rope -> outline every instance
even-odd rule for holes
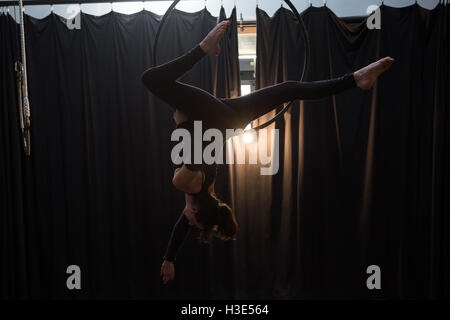
[[[22,71],[22,87],[23,107],[24,125],[23,131],[24,137],[24,147],[26,155],[29,156],[30,154],[30,134],[29,130],[30,126],[30,106],[28,96],[27,73],[26,53],[25,44],[24,19],[23,13],[24,11],[23,5],[23,1],[19,0],[19,6],[20,28],[20,37],[21,49]]]

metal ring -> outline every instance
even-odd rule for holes
[[[299,22],[301,31],[304,41],[305,47],[304,45],[305,56],[304,54],[303,68],[301,77],[299,81],[303,81],[304,78],[307,73],[309,67],[310,55],[310,47],[308,34],[305,26],[303,20],[295,7],[290,0],[284,0],[285,3],[290,7],[294,14],[297,18]],[[288,111],[292,105],[296,100],[291,101],[270,120],[256,127],[251,129],[258,130],[263,129],[270,125],[276,121]]]
[[[290,0],[283,0],[291,9],[298,20],[300,25],[301,32],[305,43],[305,52],[303,64],[303,68],[301,77],[299,81],[303,81],[309,67],[310,55],[310,47],[308,35],[303,20],[295,7]],[[156,56],[159,39],[163,28],[168,18],[176,6],[181,0],[175,0],[170,6],[167,10],[162,18],[157,31],[154,43],[153,50],[152,65],[156,67]],[[295,100],[291,101],[270,120],[252,129],[257,130],[262,129],[268,126],[280,118],[285,112],[289,110]]]
[[[155,67],[156,65],[156,58],[157,48],[162,29],[165,24],[166,21],[172,12],[175,7],[181,0],[175,0],[170,6],[167,10],[162,18],[157,31],[155,38],[153,49],[152,66]]]

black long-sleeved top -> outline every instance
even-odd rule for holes
[[[191,228],[191,225],[189,225],[189,221],[183,213],[175,224],[172,231],[169,242],[168,246],[164,255],[163,260],[171,261],[171,262],[175,261],[176,255],[178,250],[181,246],[188,234]]]

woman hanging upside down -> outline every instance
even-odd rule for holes
[[[260,89],[242,97],[232,98],[217,98],[202,89],[176,81],[205,56],[217,56],[220,52],[219,43],[231,21],[222,21],[196,46],[185,54],[167,63],[146,70],[142,76],[142,81],[151,92],[174,108],[174,119],[178,128],[187,129],[193,137],[194,120],[201,120],[203,128],[216,128],[220,130],[244,128],[250,122],[271,111],[275,107],[290,101],[300,99],[304,100],[318,99],[330,96],[351,88],[358,87],[364,90],[370,89],[379,75],[390,67],[394,59],[387,56],[353,73],[349,73],[335,79],[310,82],[287,81]],[[177,252],[192,225],[201,229],[200,239],[208,243],[214,235],[223,240],[234,239],[237,231],[237,224],[229,206],[218,199],[214,192],[217,164],[204,164],[183,164],[175,166],[174,174],[172,182],[177,189],[185,193],[185,207],[173,230],[161,269],[161,273],[164,283],[174,279],[175,272],[173,263]]]

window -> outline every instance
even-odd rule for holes
[[[241,95],[244,95],[254,91],[255,89],[255,73],[256,51],[256,24],[249,23],[244,25],[238,29],[238,36],[239,58],[240,69],[241,89]]]

